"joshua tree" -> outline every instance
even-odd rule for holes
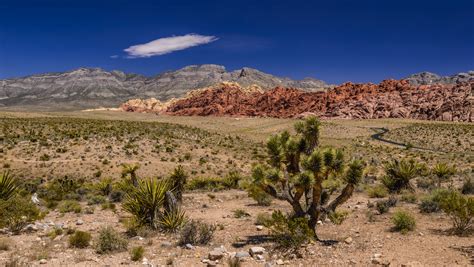
[[[354,160],[345,168],[343,153],[339,150],[332,149],[318,150],[320,122],[314,117],[310,117],[305,120],[295,124],[296,135],[292,136],[286,131],[272,137],[267,141],[268,164],[256,166],[252,172],[254,184],[275,198],[287,201],[293,208],[293,218],[308,218],[308,224],[317,240],[316,227],[317,223],[320,218],[334,211],[351,197],[355,187],[362,178],[364,167],[362,161]],[[347,183],[340,194],[329,203],[330,193],[323,188],[323,181],[332,176],[341,178]]]
[[[137,187],[138,185],[138,179],[136,173],[136,172],[140,167],[140,165],[138,164],[122,164],[122,178],[124,178],[128,175],[130,175],[130,181],[132,182],[133,186]]]
[[[440,187],[441,187],[441,183],[450,179],[450,177],[456,173],[456,170],[454,166],[450,166],[445,163],[437,163],[433,168],[431,172],[436,176],[437,180],[437,186]]]
[[[171,187],[174,194],[178,202],[181,203],[182,201],[182,196],[187,179],[188,176],[181,165],[178,165],[174,170],[169,179],[171,180],[172,187]]]
[[[423,164],[417,163],[414,159],[407,160],[403,159],[399,161],[395,160],[385,165],[385,171],[386,175],[383,177],[382,182],[390,191],[394,192],[398,192],[404,189],[414,190],[409,181],[418,176],[422,175],[426,168]]]

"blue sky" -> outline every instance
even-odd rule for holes
[[[229,70],[248,66],[273,74],[297,79],[312,77],[336,84],[346,81],[365,82],[370,81],[377,82],[386,78],[401,78],[416,72],[429,71],[445,75],[474,69],[474,0],[430,1],[421,0],[315,1],[243,1],[120,1],[87,1],[44,1],[0,0],[0,78],[15,77],[38,73],[69,70],[80,67],[99,67],[109,70],[117,69],[151,76],[163,71],[177,69],[187,65],[210,63],[224,65]],[[150,44],[146,44],[161,38],[166,38]]]

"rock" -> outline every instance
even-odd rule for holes
[[[216,250],[212,250],[214,251],[209,252],[208,256],[209,260],[214,260],[212,261],[222,259],[224,257],[224,253],[222,251]]]
[[[208,262],[207,263],[207,267],[216,267],[217,265],[218,264],[214,261],[210,261]]]
[[[194,250],[194,246],[188,243],[188,244],[185,245],[186,249]]]
[[[284,261],[282,259],[278,259],[276,262],[277,265],[284,265]]]
[[[324,223],[320,220],[318,220],[317,223],[318,225],[322,225]]]
[[[256,228],[258,231],[262,231],[264,228],[265,227],[261,225],[257,225]]]
[[[36,225],[32,224],[29,224],[24,227],[24,231],[31,231],[29,232],[34,231],[38,231],[38,227]]]
[[[251,247],[249,250],[249,254],[252,256],[259,255],[263,255],[261,254],[265,253],[265,248],[261,247]]]
[[[83,225],[84,223],[85,222],[81,219],[79,219],[76,221],[76,225]]]
[[[164,248],[169,248],[173,246],[171,242],[165,241],[161,243],[160,246]]]
[[[256,254],[255,259],[261,261],[265,260],[265,257],[262,255],[257,255]]]
[[[45,259],[41,259],[40,261],[39,259],[39,264],[46,264],[47,262],[47,260]]]
[[[353,241],[354,240],[350,237],[348,237],[343,241],[347,244],[351,244]]]
[[[250,257],[250,254],[247,252],[244,251],[240,251],[236,253],[235,256],[235,257],[240,259]]]
[[[264,265],[264,267],[272,267],[272,264],[270,262],[266,262]]]

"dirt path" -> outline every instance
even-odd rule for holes
[[[447,153],[447,152],[439,150],[435,150],[427,148],[420,147],[414,146],[410,146],[407,144],[402,143],[390,140],[383,138],[383,135],[390,131],[386,128],[380,127],[371,127],[369,128],[377,132],[371,136],[372,139],[385,143],[405,148],[406,149],[411,148],[409,149],[414,149],[439,153]]]

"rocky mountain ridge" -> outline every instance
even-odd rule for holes
[[[448,121],[455,121],[474,122],[474,81],[450,84],[413,85],[407,80],[386,80],[378,84],[362,84],[346,83],[325,92],[306,92],[298,89],[278,87],[268,91],[245,90],[237,84],[223,84],[201,90],[195,93],[189,93],[190,96],[164,103],[147,100],[137,100],[129,101],[121,105],[121,110],[136,112],[149,112],[172,115],[203,116],[251,116],[289,118],[306,116],[310,114],[325,118],[360,119],[403,118]]]
[[[265,89],[270,89],[277,86],[294,87],[310,91],[324,90],[332,86],[322,81],[310,78],[298,81],[287,78],[281,78],[250,68],[245,68],[228,72],[223,66],[207,64],[209,65],[196,65],[188,66],[178,70],[165,72],[152,77],[147,77],[136,74],[127,74],[121,71],[108,71],[98,68],[80,68],[69,72],[40,74],[25,77],[0,80],[0,106],[37,106],[56,107],[65,106],[73,108],[93,108],[107,106],[116,106],[129,99],[136,98],[153,98],[164,100],[183,96],[190,90],[206,87],[223,82],[236,82],[245,87],[255,85]]]

